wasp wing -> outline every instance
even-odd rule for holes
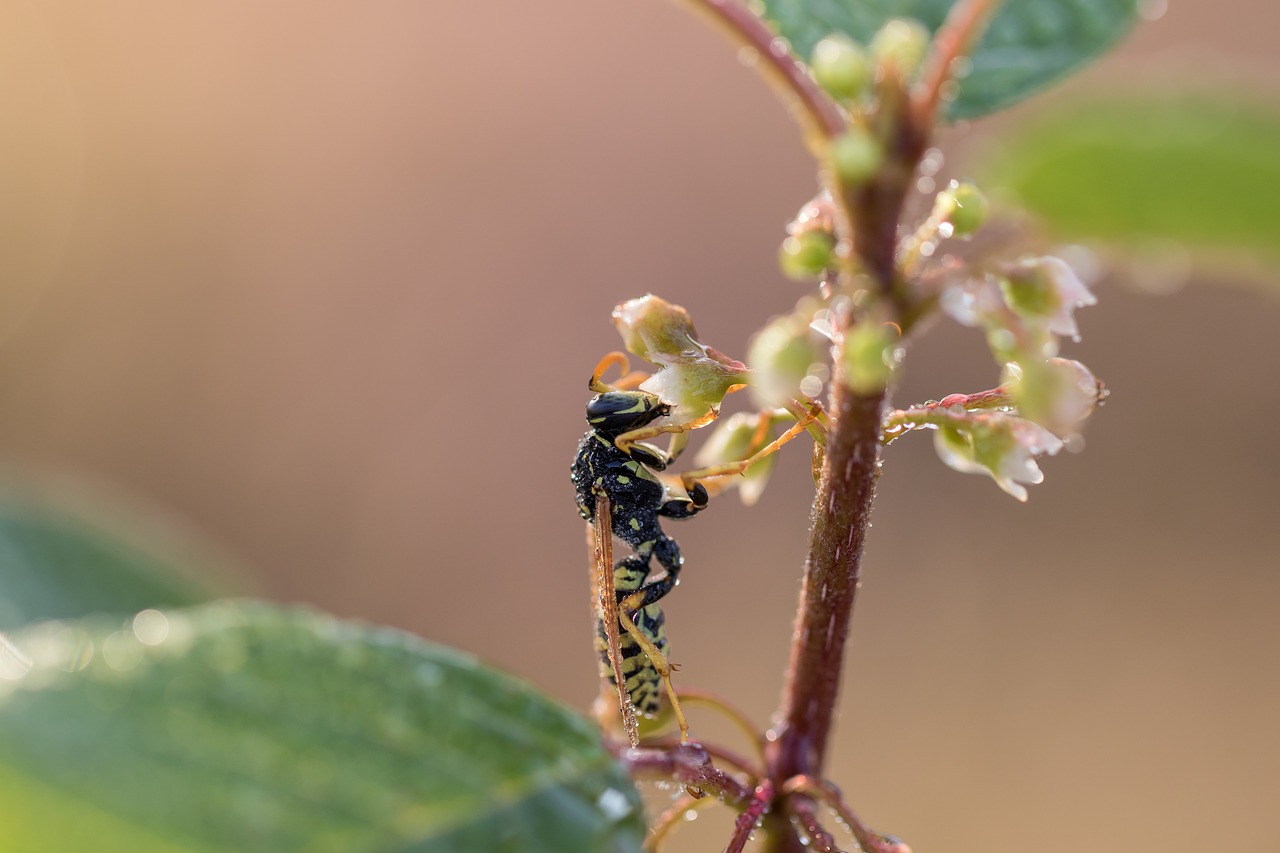
[[[603,635],[607,657],[613,673],[624,727],[631,746],[636,747],[639,743],[638,721],[627,688],[621,664],[620,628],[613,568],[611,516],[611,501],[602,490],[593,490],[595,501],[594,519],[590,529],[592,560],[592,579],[596,594],[595,609],[599,632]]]

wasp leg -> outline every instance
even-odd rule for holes
[[[718,417],[719,411],[713,408],[700,417],[684,423],[645,427],[621,434],[614,439],[614,446],[624,453],[630,453],[631,446],[640,441],[665,434],[682,434],[709,424]],[[683,442],[679,444],[673,438],[673,450],[677,457],[683,448]],[[670,451],[667,455],[670,462],[674,457]]]
[[[775,440],[747,458],[738,462],[721,464],[687,472],[681,475],[682,483],[687,490],[693,488],[700,480],[743,473],[752,465],[775,452],[788,442],[806,430],[812,422],[816,420],[820,407],[817,403],[813,405],[800,420]]]
[[[653,544],[651,553],[665,570],[666,574],[662,577],[648,582],[631,592],[618,591],[617,608],[632,611],[641,609],[657,602],[668,594],[678,584],[678,578],[683,566],[684,559],[677,543],[670,537],[664,535],[658,538]],[[648,567],[647,557],[632,555],[619,562],[615,572],[615,578],[619,578],[619,571],[634,571],[637,565],[643,566],[643,570],[647,575]]]
[[[657,511],[659,515],[675,519],[683,519],[691,517],[706,508],[710,496],[706,488],[700,483],[695,483],[688,491],[688,499],[679,498],[665,501]]]
[[[670,678],[672,672],[676,667],[638,627],[626,611],[620,609],[618,614],[621,625],[641,648],[662,680],[680,731],[680,741],[686,743],[690,740],[687,722]]]

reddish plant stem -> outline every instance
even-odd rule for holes
[[[779,724],[767,749],[771,774],[779,787],[796,775],[821,776],[833,717],[837,703],[843,655],[859,579],[862,553],[878,467],[881,417],[885,394],[859,395],[837,381],[830,402],[838,427],[829,439],[823,474],[814,508],[813,525]]]
[[[756,65],[776,91],[786,100],[797,104],[807,130],[818,138],[835,136],[845,131],[847,118],[842,110],[817,84],[783,41],[756,15],[736,0],[685,0],[692,9],[702,14],[735,42],[756,52]]]

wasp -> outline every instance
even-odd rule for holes
[[[596,648],[600,654],[602,678],[615,685],[625,730],[633,747],[639,744],[639,715],[657,717],[664,691],[684,741],[688,741],[688,727],[670,678],[675,666],[669,661],[664,615],[658,603],[676,586],[685,561],[677,542],[663,531],[660,518],[689,519],[707,507],[711,495],[702,480],[741,473],[803,431],[815,417],[813,409],[781,436],[743,461],[694,470],[679,476],[679,488],[670,487],[656,476],[674,462],[687,442],[687,433],[714,420],[719,412],[714,409],[693,421],[657,424],[672,413],[671,406],[652,393],[624,388],[635,381],[624,354],[613,352],[600,361],[587,386],[597,394],[585,407],[589,428],[580,441],[571,472],[580,515],[589,523],[596,620]],[[616,386],[604,383],[600,377],[617,363],[625,377]],[[613,563],[613,538],[628,544],[632,553]],[[645,440],[666,434],[673,435],[667,452]],[[658,578],[649,577],[654,559],[664,571]]]

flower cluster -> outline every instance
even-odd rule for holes
[[[947,406],[925,404],[928,412],[906,410],[890,415],[898,427],[926,426],[938,429],[935,442],[940,457],[948,466],[963,472],[989,474],[1001,488],[1019,500],[1027,500],[1026,484],[1040,483],[1044,477],[1035,460],[1041,455],[1053,455],[1078,437],[1080,426],[1106,394],[1102,385],[1083,363],[1057,356],[1061,335],[1079,339],[1074,310],[1097,303],[1095,297],[1067,263],[1056,257],[1027,257],[953,284],[940,295],[941,308],[959,323],[984,330],[992,354],[1002,366],[1002,385],[985,400],[999,399],[999,408],[976,410],[967,406],[968,397],[953,401]]]

